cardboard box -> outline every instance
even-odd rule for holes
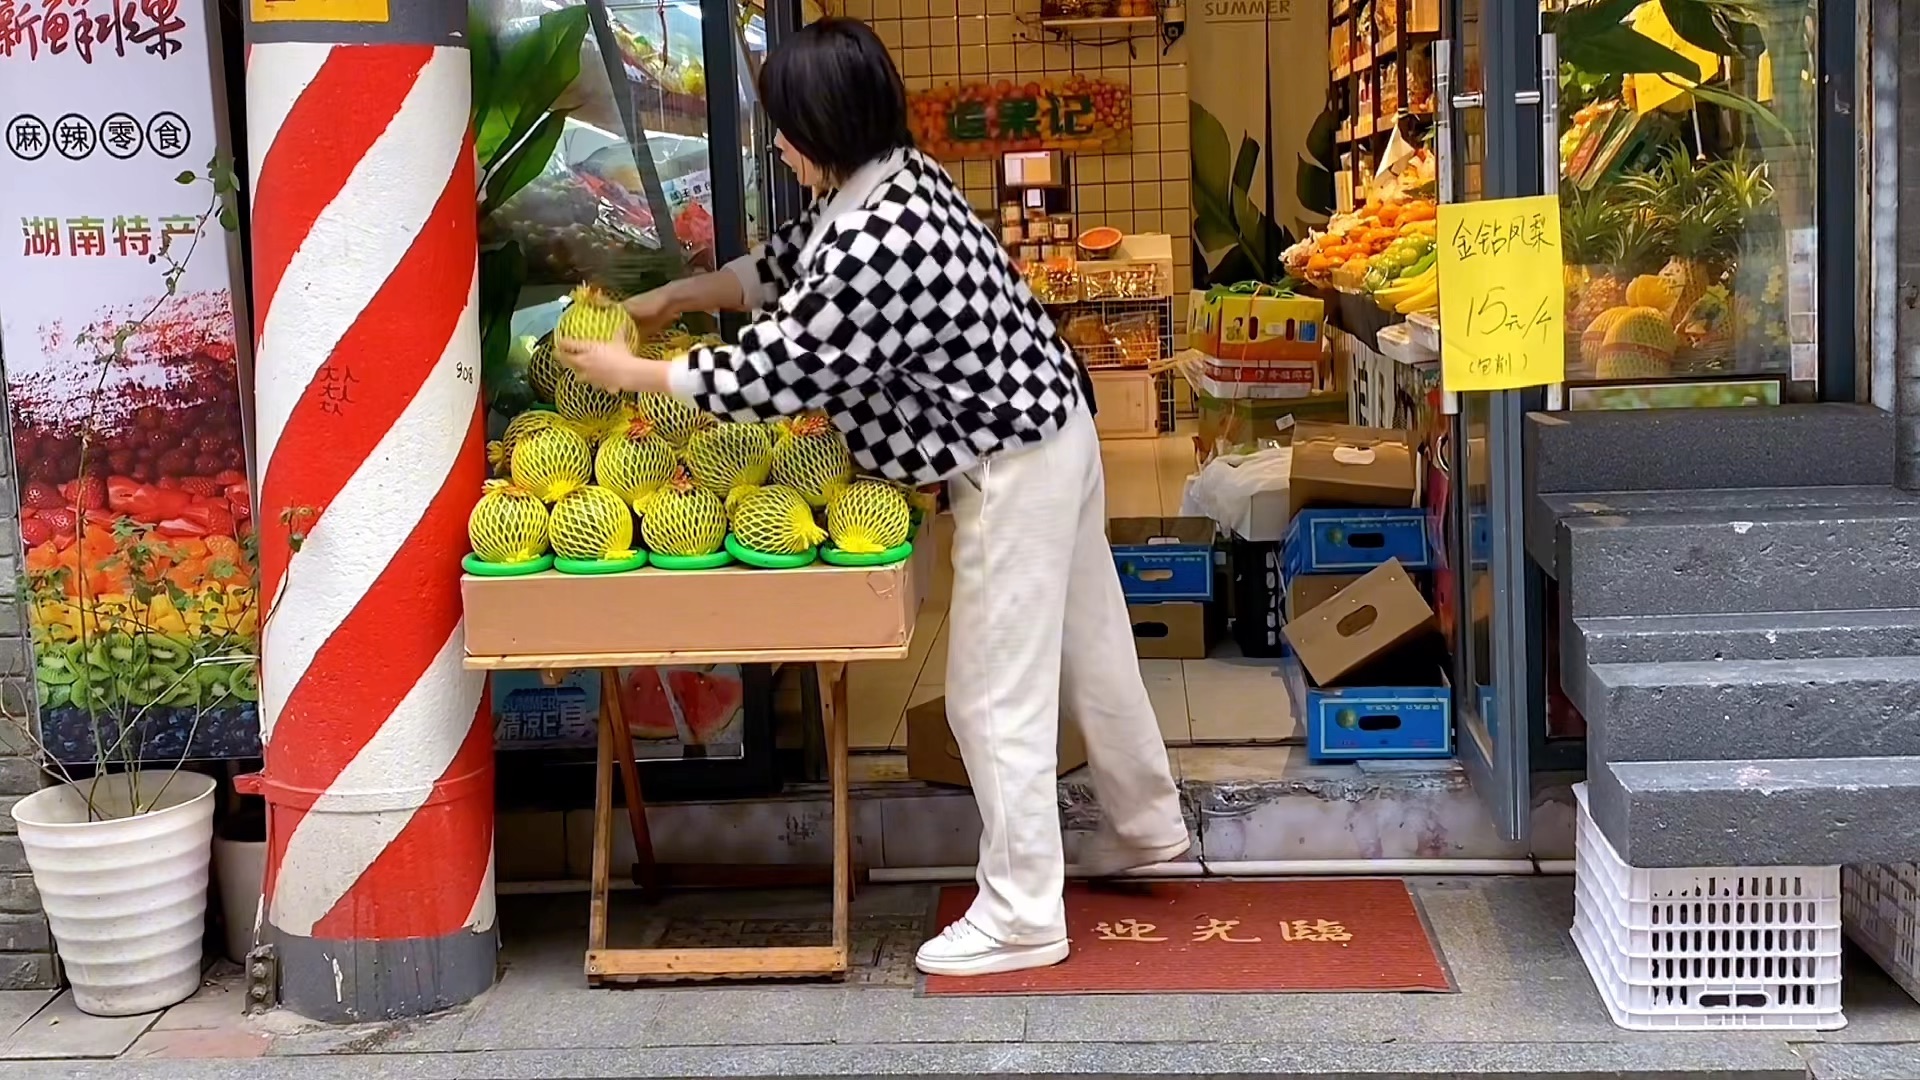
[[[1346,587],[1361,579],[1361,574],[1304,574],[1288,578],[1285,596],[1284,618],[1290,622],[1331,599]]]
[[[1282,423],[1299,423],[1311,420],[1338,422],[1344,420],[1348,411],[1348,399],[1343,391],[1294,399],[1262,399],[1239,397],[1225,397],[1209,394],[1201,387],[1196,395],[1198,434],[1203,452],[1209,455],[1221,451],[1252,451],[1264,441],[1283,443],[1291,438],[1291,426],[1283,428]]]
[[[1208,604],[1196,602],[1129,604],[1128,611],[1132,623],[1137,656],[1144,659],[1204,659],[1209,652],[1212,622]]]
[[[1109,521],[1110,547],[1129,603],[1148,603],[1210,600],[1213,596],[1213,547],[1216,526],[1210,519],[1195,517],[1167,518],[1119,518]]]
[[[1336,686],[1348,675],[1362,670],[1406,644],[1434,632],[1436,615],[1399,561],[1389,561],[1342,589],[1337,595],[1285,624],[1282,632],[1316,686]]]
[[[1215,290],[1193,290],[1189,295],[1187,328],[1188,346],[1219,359],[1249,361],[1312,361],[1320,359],[1326,347],[1325,308],[1323,301],[1312,297],[1232,293]]]
[[[933,531],[925,530],[910,559],[886,568],[843,568],[819,564],[803,569],[774,571],[734,566],[710,571],[666,571],[649,568],[610,576],[576,576],[550,572],[522,577],[462,576],[467,655],[476,656],[717,653],[737,658],[743,653],[847,649],[897,649],[904,656],[919,608],[932,577]]]
[[[1292,440],[1293,450],[1289,486],[1292,511],[1313,507],[1352,507],[1403,508],[1417,505],[1418,481],[1414,441],[1407,431],[1365,428],[1346,425],[1310,422],[1296,424]]]
[[[1283,664],[1283,672],[1295,713],[1304,728],[1310,762],[1394,759],[1432,759],[1453,757],[1452,692],[1438,668],[1428,668],[1423,675],[1433,685],[1324,688],[1311,685],[1296,660]]]
[[[906,715],[908,772],[910,777],[924,782],[965,787],[970,785],[958,744],[947,720],[945,701],[943,697],[909,709]],[[1076,724],[1064,716],[1061,720],[1057,749],[1057,773],[1062,775],[1085,764],[1087,757],[1084,740]]]
[[[1285,623],[1282,545],[1278,541],[1258,542],[1232,537],[1229,542],[1231,578],[1232,633],[1242,655],[1249,658],[1274,658],[1286,655],[1287,651],[1282,629]]]

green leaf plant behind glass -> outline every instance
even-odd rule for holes
[[[580,74],[582,48],[589,26],[587,8],[580,6],[543,14],[532,30],[503,47],[480,10],[470,12],[469,39],[472,62],[472,120],[480,177],[477,212],[482,223],[544,171],[559,143],[570,110],[554,107]],[[483,384],[491,407],[512,413],[531,399],[523,373],[512,362],[511,318],[528,273],[528,262],[517,241],[509,240],[485,246],[480,254],[479,310],[483,359]]]
[[[1295,238],[1254,202],[1252,193],[1261,151],[1259,143],[1244,134],[1236,153],[1232,150],[1223,124],[1202,106],[1190,101],[1190,116],[1196,276],[1211,286],[1250,281],[1278,282],[1284,277],[1281,256]],[[1299,185],[1303,201],[1311,208],[1321,205],[1319,200],[1308,201],[1304,193],[1318,184],[1305,176],[1310,163],[1302,159]],[[1330,195],[1331,172],[1325,180]]]

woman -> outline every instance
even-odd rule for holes
[[[1076,362],[1001,248],[943,168],[912,146],[903,84],[878,38],[860,22],[830,18],[804,28],[765,61],[760,90],[784,159],[818,195],[809,212],[774,233],[762,248],[717,272],[677,282],[627,301],[628,312],[649,333],[693,310],[758,310],[736,346],[702,348],[672,363],[636,359],[620,344],[560,342],[559,354],[581,377],[612,390],[673,393],[714,413],[747,422],[819,408],[831,415],[863,469],[912,485],[948,482],[955,526],[946,706],[983,818],[976,899],[966,916],[920,948],[919,969],[942,975],[989,974],[1060,963],[1068,953],[1063,904],[1064,861],[1056,797],[1056,742],[1061,706],[1081,724],[1106,821],[1080,862],[1088,873],[1110,874],[1178,857],[1190,843],[1153,711],[1136,662],[1129,620],[1105,534],[1104,479],[1088,393]]]

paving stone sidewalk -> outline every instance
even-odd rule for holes
[[[0,995],[0,1080],[162,1080],[423,1078],[546,1078],[1189,1075],[1271,1077],[1733,1077],[1775,1080],[1920,1080],[1920,1007],[1863,959],[1849,963],[1846,1029],[1824,1034],[1754,1031],[1646,1035],[1613,1027],[1566,933],[1573,914],[1568,878],[1416,879],[1415,886],[1461,989],[1458,994],[1135,995],[1011,998],[927,998],[915,993],[910,954],[924,932],[932,889],[904,886],[867,888],[856,903],[856,972],[846,985],[721,986],[592,991],[580,975],[586,907],[583,895],[503,898],[504,975],[494,991],[466,1008],[424,1020],[341,1028],[317,1028],[287,1014],[242,1018],[236,970],[216,968],[199,996],[162,1014],[116,1021],[86,1017],[48,993]],[[616,944],[773,943],[823,935],[822,902],[809,894],[702,894],[644,907],[632,895],[616,896]]]

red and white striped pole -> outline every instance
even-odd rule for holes
[[[315,1019],[346,1022],[424,1014],[469,1000],[492,985],[495,969],[492,730],[483,720],[483,677],[464,670],[458,559],[466,549],[465,518],[484,480],[483,419],[478,390],[476,190],[466,6],[461,0],[253,0],[248,21],[247,97],[254,293],[261,589],[270,606],[263,641],[261,717],[266,750],[260,787],[270,806],[265,939],[277,946],[283,1006]]]

